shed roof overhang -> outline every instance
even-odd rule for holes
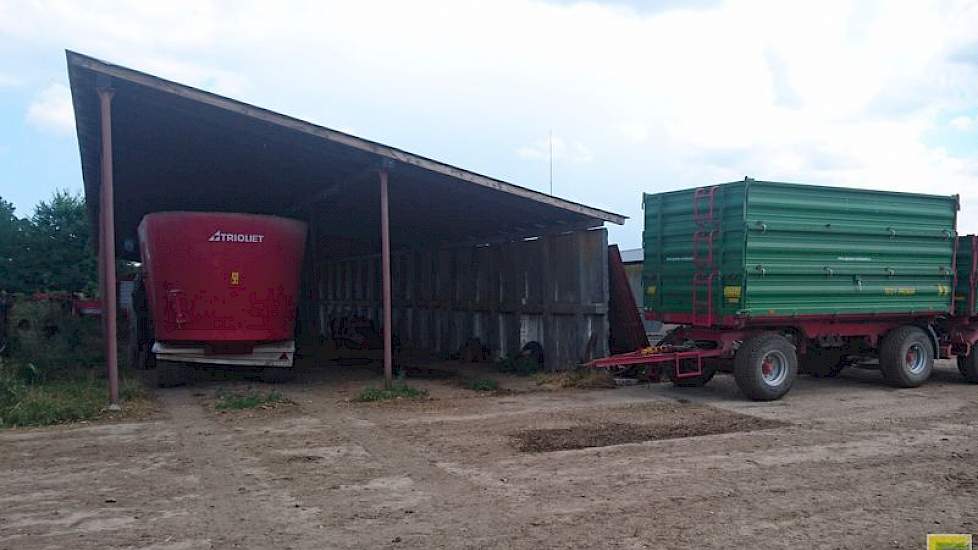
[[[135,231],[144,214],[165,210],[234,211],[296,217],[314,221],[320,238],[333,236],[366,245],[379,244],[379,189],[376,174],[380,168],[389,168],[392,246],[488,241],[625,222],[624,216],[558,198],[248,104],[69,51],[67,61],[89,216],[97,228],[100,181],[100,137],[98,88],[109,87],[113,90],[112,111],[114,194],[117,251],[124,257],[136,258]]]

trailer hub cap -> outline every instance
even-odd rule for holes
[[[761,363],[761,371],[762,377],[765,383],[772,386],[777,386],[783,383],[787,376],[788,369],[787,366],[787,359],[783,353],[779,351],[771,351],[764,356]]]
[[[920,345],[915,343],[908,348],[905,357],[905,366],[910,373],[917,374],[924,370],[926,362],[924,351]]]

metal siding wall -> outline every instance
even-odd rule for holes
[[[483,246],[455,247],[395,252],[392,259],[394,329],[404,347],[445,354],[454,353],[471,337],[476,337],[498,357],[517,353],[526,342],[534,340],[543,344],[549,369],[569,368],[588,358],[607,355],[607,310],[608,298],[606,229],[543,236],[536,239]],[[377,256],[325,261],[318,270],[324,287],[326,320],[357,313],[381,325]]]

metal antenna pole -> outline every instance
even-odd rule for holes
[[[552,128],[549,133],[549,154],[550,152],[549,161],[549,185],[550,191],[549,193],[552,197],[553,193],[553,143]]]

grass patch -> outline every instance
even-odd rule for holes
[[[395,384],[390,388],[384,388],[368,387],[363,389],[353,401],[360,402],[374,402],[387,401],[401,399],[420,399],[428,396],[428,391],[423,389],[412,387],[400,382]]]
[[[252,390],[233,392],[220,390],[217,395],[217,401],[214,408],[219,411],[253,409],[258,408],[268,408],[285,404],[292,404],[293,402],[277,391],[261,392],[256,390]]]
[[[22,367],[12,366],[8,362],[0,371],[0,427],[17,427],[50,425],[96,419],[107,414],[107,382],[90,371],[62,375],[58,377],[39,380],[31,379],[30,367],[18,372]],[[135,403],[148,400],[148,394],[144,386],[135,378],[123,376],[120,381],[120,399],[126,409]]]
[[[463,386],[468,389],[481,392],[494,392],[499,390],[499,384],[495,379],[487,378],[474,378],[463,381]]]
[[[542,371],[542,364],[534,357],[530,355],[521,355],[511,356],[501,359],[496,362],[496,367],[500,372],[522,376],[528,376]]]

